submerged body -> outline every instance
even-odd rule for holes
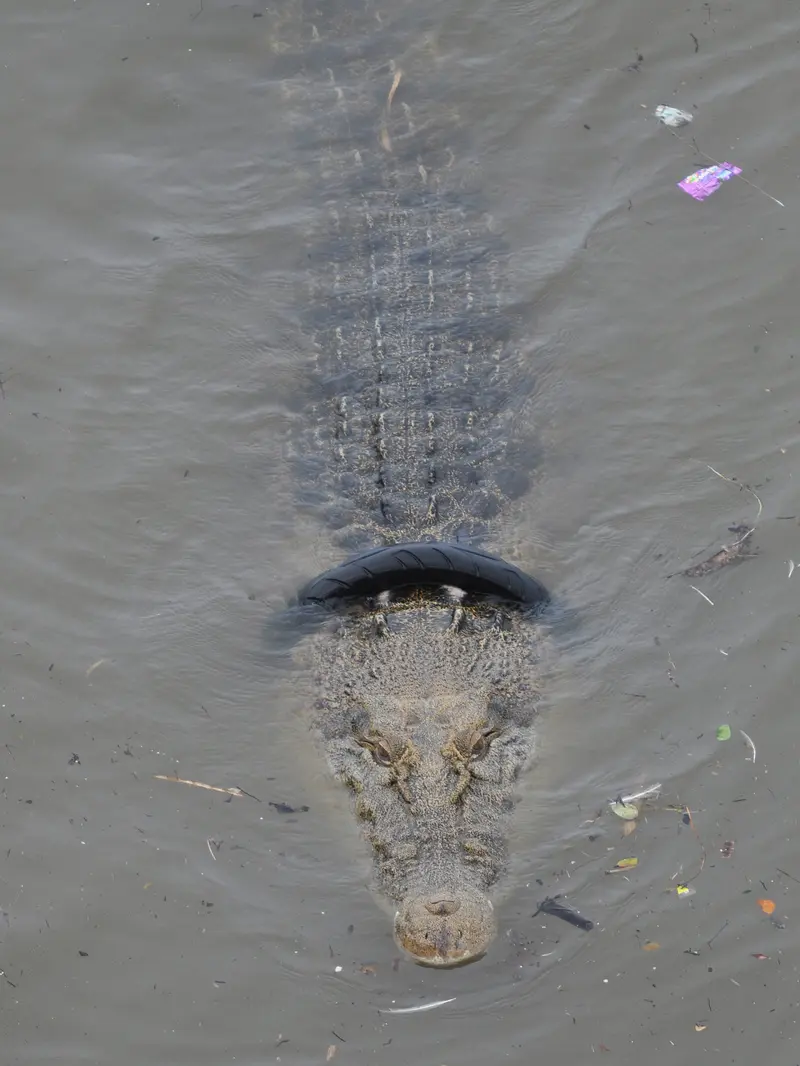
[[[509,320],[502,307],[502,250],[487,217],[473,208],[453,146],[460,133],[450,108],[436,100],[431,74],[438,66],[430,37],[409,43],[408,32],[363,4],[355,44],[351,8],[333,3],[323,21],[310,14],[300,22],[304,68],[290,80],[287,96],[309,108],[302,141],[325,210],[311,248],[311,316],[320,396],[310,426],[303,474],[309,500],[325,508],[340,548],[351,550],[428,540],[491,547],[492,524],[508,497],[524,486],[509,448],[519,382],[509,346]],[[538,676],[536,620],[526,606],[474,590],[457,570],[446,588],[409,573],[408,584],[390,588],[367,568],[366,588],[338,604],[313,645],[320,690],[317,721],[331,768],[353,793],[355,814],[372,849],[378,887],[398,904],[394,930],[401,946],[420,962],[451,965],[480,956],[496,932],[488,891],[503,870],[516,776],[531,756]]]

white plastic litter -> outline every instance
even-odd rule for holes
[[[694,116],[689,112],[666,105],[658,105],[653,112],[654,116],[658,119],[665,125],[672,128],[680,128],[692,122]]]

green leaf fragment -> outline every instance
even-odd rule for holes
[[[617,800],[610,804],[611,811],[619,817],[625,820],[629,821],[637,818],[639,814],[639,807],[632,803],[627,804]]]
[[[725,724],[718,727],[716,733],[716,739],[719,741],[724,741],[731,738],[731,729],[729,725]]]

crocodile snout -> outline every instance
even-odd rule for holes
[[[493,907],[489,899],[475,889],[448,889],[411,895],[402,901],[395,917],[395,936],[398,943],[416,962],[431,966],[453,966],[473,961],[483,955],[494,937],[496,929]]]
[[[453,915],[460,907],[460,903],[457,899],[445,898],[438,896],[434,896],[422,901],[425,908],[433,915]]]

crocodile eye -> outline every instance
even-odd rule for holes
[[[391,765],[392,759],[391,753],[387,745],[382,741],[377,741],[371,748],[374,761],[381,766],[387,766]]]

